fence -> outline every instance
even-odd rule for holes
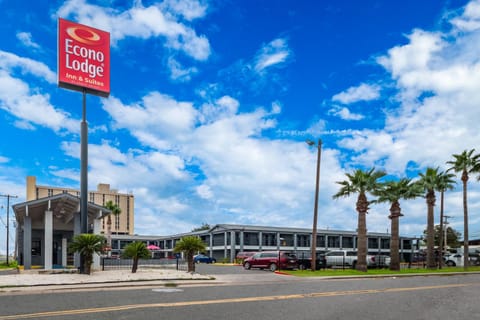
[[[140,259],[138,263],[138,268],[154,268],[171,269],[183,271],[188,271],[187,261],[184,259],[175,258],[177,259],[170,259]],[[124,269],[131,269],[133,264],[133,259],[113,258],[104,257],[101,261],[102,269],[103,271],[107,270]]]

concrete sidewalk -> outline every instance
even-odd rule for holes
[[[103,287],[124,286],[138,284],[166,283],[176,281],[184,282],[189,280],[197,282],[201,280],[210,281],[216,279],[211,276],[174,270],[157,268],[147,269],[138,269],[136,273],[131,273],[131,270],[119,270],[97,271],[92,272],[90,276],[76,273],[39,273],[39,270],[17,273],[0,273],[0,292],[23,291],[29,289],[39,289],[47,287],[55,287],[72,288],[81,286],[86,288]]]

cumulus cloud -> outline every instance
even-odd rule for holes
[[[340,117],[341,119],[346,120],[361,120],[365,117],[363,115],[359,114],[352,113],[348,108],[344,107],[338,107],[338,106],[329,110],[329,113]]]
[[[144,39],[153,38],[159,38],[164,39],[167,48],[182,52],[196,60],[203,61],[209,58],[211,51],[209,41],[204,35],[197,35],[194,29],[180,20],[177,15],[171,14],[172,10],[188,20],[203,17],[206,12],[206,7],[197,1],[190,1],[183,3],[176,1],[169,1],[163,5],[155,4],[145,7],[139,2],[126,11],[121,11],[107,7],[89,4],[84,0],[68,0],[57,11],[58,17],[73,17],[80,23],[93,26],[111,33],[111,39],[114,44],[127,37],[136,37]]]
[[[32,36],[30,32],[17,32],[16,36],[22,43],[24,45],[31,48],[35,49],[39,49],[40,47],[40,45],[36,43],[32,40]]]
[[[347,90],[333,96],[332,99],[334,101],[340,102],[344,104],[349,104],[361,101],[369,101],[378,99],[380,96],[380,90],[381,88],[377,85],[362,84],[357,87],[351,87],[347,89]]]

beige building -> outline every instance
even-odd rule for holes
[[[131,194],[126,194],[120,193],[114,189],[110,189],[110,184],[98,184],[96,191],[89,191],[88,200],[90,202],[103,207],[109,200],[118,205],[121,210],[121,214],[115,217],[112,217],[112,234],[127,235],[133,235],[134,231],[134,196]],[[80,191],[76,189],[36,185],[36,177],[32,176],[27,176],[26,193],[26,201],[29,201],[66,193],[80,198]],[[107,218],[102,219],[101,232],[106,234],[107,224]]]

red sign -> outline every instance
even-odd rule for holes
[[[106,32],[85,25],[79,24],[60,18],[58,28],[58,85],[61,87],[79,91],[85,90],[89,93],[105,97],[108,97],[110,92],[110,34]]]

